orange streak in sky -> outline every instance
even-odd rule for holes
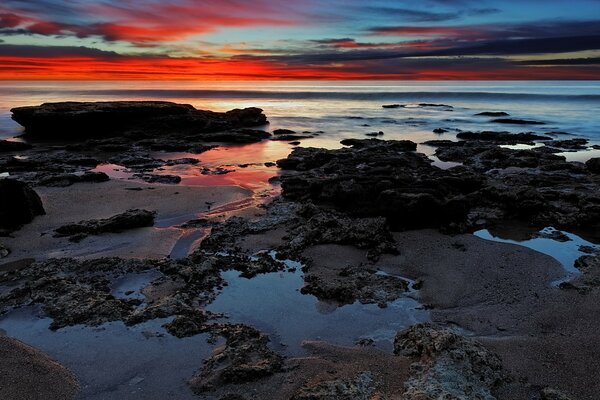
[[[466,69],[429,69],[392,73],[370,73],[369,68],[359,62],[321,66],[292,66],[257,60],[228,59],[160,58],[131,58],[99,59],[87,57],[68,57],[46,58],[0,56],[0,80],[115,80],[119,79],[128,80],[154,79],[161,80],[267,80],[290,79],[379,79],[460,80],[545,79],[597,79],[599,74],[598,66],[586,66],[568,67],[564,66],[540,67],[515,66],[502,69],[482,70]]]

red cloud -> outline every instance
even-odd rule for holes
[[[342,65],[334,65],[307,67],[292,66],[257,60],[215,59],[132,58],[112,59],[102,59],[86,57],[60,57],[52,58],[0,56],[0,79],[10,80],[21,79],[25,80],[36,79],[160,79],[219,80],[328,79],[398,79],[443,80],[456,79],[467,80],[522,79],[564,79],[565,75],[572,79],[596,79],[598,75],[598,68],[594,66],[584,66],[568,67],[564,66],[534,67],[515,65],[508,65],[501,68],[479,68],[468,64],[461,68],[444,67],[434,68],[414,68],[403,71],[399,70],[374,72],[375,68],[367,62],[356,61]]]

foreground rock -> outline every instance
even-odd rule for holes
[[[152,226],[154,223],[155,212],[145,210],[133,209],[106,219],[92,220],[61,226],[55,230],[57,236],[68,236],[73,240],[80,240],[89,235],[96,235],[104,233],[110,233],[121,232],[125,230]]]
[[[113,136],[125,133],[135,136],[151,136],[161,133],[200,134],[261,125],[267,123],[266,118],[261,109],[255,108],[238,109],[223,113],[199,110],[190,105],[155,101],[122,101],[118,102],[76,102],[46,103],[39,106],[20,107],[11,109],[14,120],[25,127],[27,134],[52,139],[58,136],[62,136],[80,139],[93,136]]]
[[[406,390],[403,398],[416,400],[423,399],[470,399],[493,400],[492,390],[503,382],[502,364],[499,358],[477,342],[446,329],[440,328],[430,324],[419,324],[397,334],[394,343],[394,350],[395,354],[409,357],[415,360],[411,368],[411,376],[405,384]]]
[[[238,384],[255,381],[269,376],[281,371],[283,367],[283,358],[268,348],[268,337],[254,329],[243,325],[227,325],[222,327],[220,334],[226,338],[225,346],[208,359],[199,373],[191,379],[190,384],[194,392],[198,394],[216,389],[229,384]]]
[[[35,216],[44,215],[45,213],[41,200],[34,190],[26,184],[22,182],[10,179],[2,179],[0,182],[0,234],[12,231],[27,223],[31,222]]]

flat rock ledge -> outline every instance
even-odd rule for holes
[[[260,108],[235,109],[224,113],[196,109],[191,105],[157,101],[117,101],[113,102],[69,102],[47,103],[37,106],[18,107],[11,110],[13,120],[25,127],[27,135],[51,138],[60,137],[85,138],[103,136],[112,136],[126,133],[136,136],[152,136],[159,133],[201,134],[262,125],[267,124],[267,119]]]

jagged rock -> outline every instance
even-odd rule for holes
[[[203,367],[190,381],[190,386],[197,395],[220,387],[225,384],[251,382],[269,376],[282,370],[283,366],[283,357],[268,348],[269,338],[253,328],[242,325],[223,325],[218,333],[226,338],[225,346],[206,360]]]
[[[401,355],[415,360],[411,367],[411,375],[405,383],[406,391],[403,398],[416,400],[453,399],[468,399],[495,400],[491,390],[498,386],[504,379],[501,362],[498,356],[488,350],[476,341],[460,335],[448,329],[441,328],[431,324],[419,324],[397,334],[394,341],[394,354]]]
[[[44,215],[45,213],[41,200],[37,193],[26,184],[22,182],[11,179],[0,179],[0,233],[4,231],[12,231],[27,223],[31,222],[35,216]]]

